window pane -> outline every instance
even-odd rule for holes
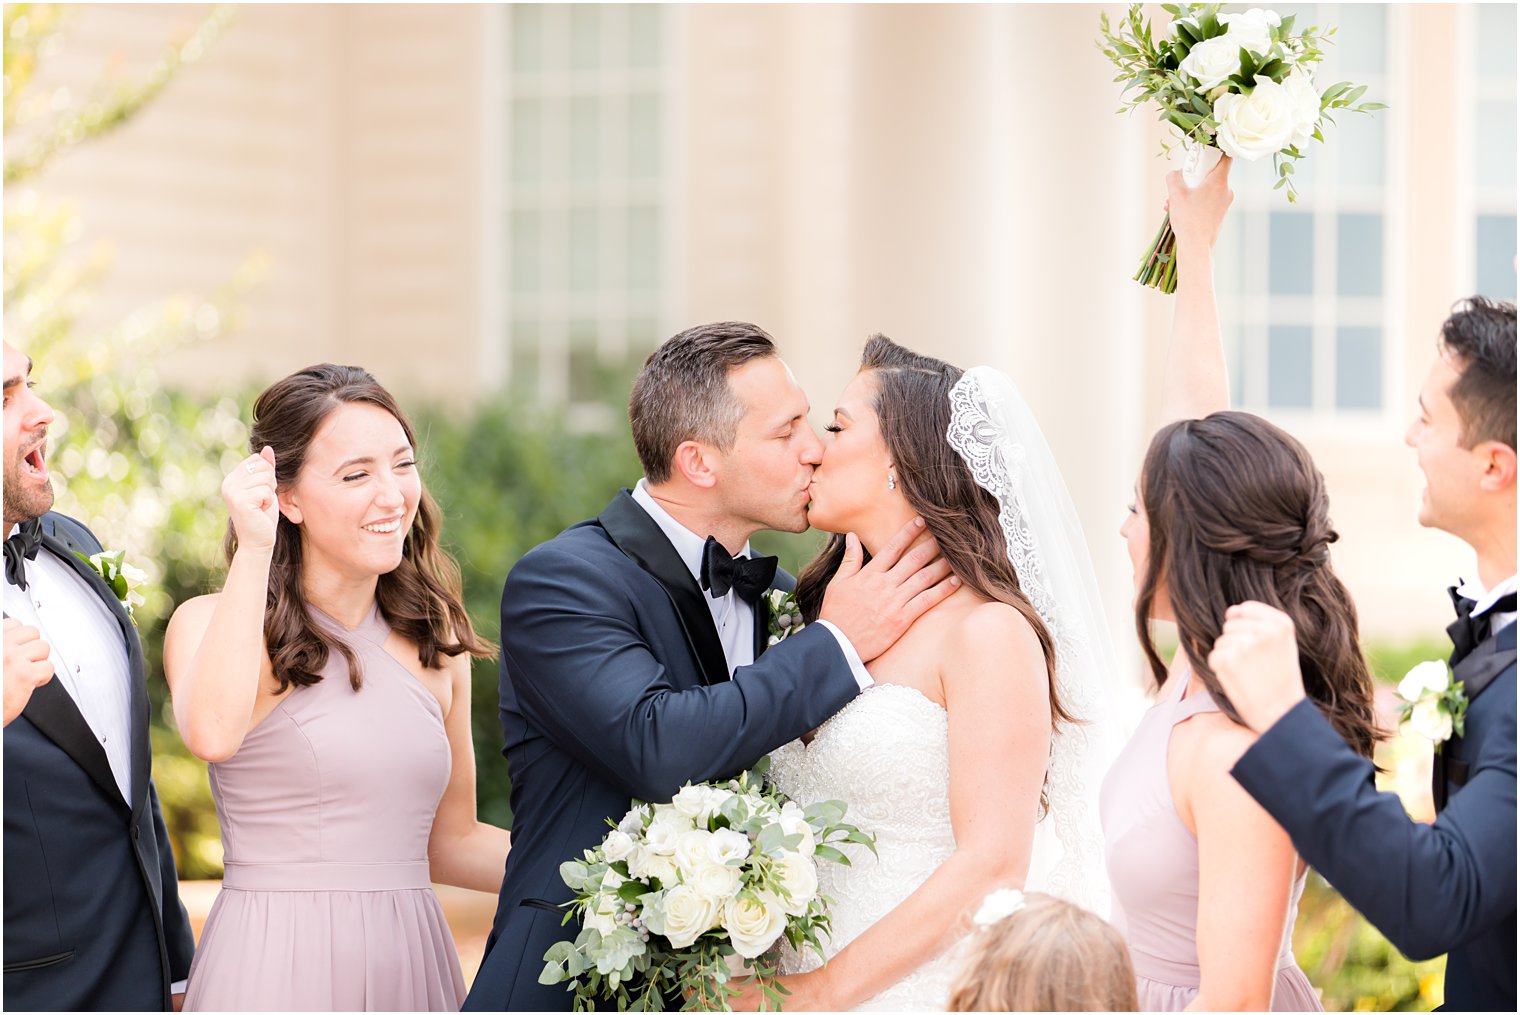
[[[540,222],[538,212],[532,209],[514,210],[510,217],[510,245],[512,288],[515,293],[535,293],[540,288]]]
[[[1274,325],[1270,328],[1268,348],[1268,405],[1273,408],[1310,408],[1312,396],[1312,366],[1311,332],[1307,326]]]
[[[1486,77],[1500,77],[1513,78],[1516,74],[1516,52],[1515,43],[1517,27],[1516,4],[1491,4],[1485,3],[1477,5],[1477,27],[1478,31],[1477,64],[1479,74]]]
[[[570,398],[572,402],[595,401],[604,393],[600,390],[605,372],[597,347],[597,327],[593,321],[578,318],[570,323],[569,336],[569,362]]]
[[[1516,280],[1517,220],[1515,216],[1491,215],[1479,215],[1476,221],[1476,278],[1478,290],[1481,294],[1513,301],[1516,297]]]
[[[1382,342],[1381,329],[1374,327],[1340,327],[1337,332],[1336,364],[1336,407],[1343,409],[1376,409],[1381,407],[1382,375]]]
[[[600,35],[602,18],[600,5],[576,4],[570,7],[570,67],[575,70],[586,70],[598,67],[601,61]]]
[[[518,97],[513,100],[510,107],[511,125],[511,171],[513,179],[520,182],[532,182],[541,179],[542,145],[542,107],[538,99]]]
[[[661,145],[658,98],[652,94],[642,93],[629,96],[628,139],[628,177],[633,180],[647,180],[657,176],[660,168],[660,151]]]
[[[573,291],[581,293],[595,290],[597,283],[597,263],[599,254],[598,231],[598,218],[595,208],[573,208],[570,213],[570,236],[569,240],[570,286]]]
[[[518,73],[535,71],[541,68],[544,42],[543,23],[543,6],[536,4],[514,4],[511,8],[511,52],[512,70]]]
[[[651,206],[638,206],[629,209],[627,238],[628,242],[629,266],[628,274],[630,290],[636,292],[651,292],[657,289],[661,255],[657,210]]]
[[[1354,188],[1370,188],[1382,186],[1384,179],[1385,118],[1380,114],[1368,115],[1342,111],[1338,114],[1336,126],[1323,125],[1327,141],[1338,147],[1340,158],[1340,179],[1343,185]],[[1300,188],[1306,190],[1311,185],[1307,178],[1299,180]],[[1310,157],[1298,164],[1315,161],[1312,149]]]
[[[1517,175],[1516,148],[1517,142],[1516,101],[1510,100],[1476,102],[1476,127],[1473,140],[1476,165],[1476,182],[1480,188],[1501,188],[1513,196]]]
[[[1269,217],[1270,256],[1269,277],[1269,291],[1271,295],[1308,295],[1312,292],[1313,272],[1313,222],[1308,214],[1288,212],[1272,212]]]
[[[1299,23],[1306,27],[1312,23],[1334,23],[1340,27],[1334,38],[1336,45],[1329,47],[1338,75],[1326,84],[1348,77],[1352,78],[1383,72],[1386,61],[1386,18],[1383,4],[1341,4],[1336,6],[1334,16],[1316,19],[1312,14],[1309,21]]]
[[[1373,214],[1342,214],[1338,216],[1337,255],[1337,289],[1341,296],[1379,296],[1382,292],[1382,243],[1383,227],[1382,216]]]
[[[539,354],[540,342],[537,321],[529,319],[519,319],[512,322],[509,343],[511,351],[510,372],[510,383],[513,388],[524,393],[536,390],[539,385]]]
[[[597,99],[592,96],[576,96],[570,103],[570,173],[572,181],[583,182],[595,180],[599,174],[599,112]]]
[[[653,4],[637,4],[627,8],[628,16],[629,65],[635,68],[650,68],[658,65],[660,59],[661,41],[661,6]]]

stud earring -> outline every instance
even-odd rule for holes
[[[889,472],[888,481],[888,487],[889,491],[895,491],[897,484],[894,475]]]

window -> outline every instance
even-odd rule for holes
[[[1469,22],[1471,34],[1472,128],[1470,132],[1471,181],[1473,200],[1472,234],[1469,248],[1473,258],[1472,291],[1513,301],[1516,297],[1517,217],[1516,213],[1517,135],[1516,13],[1514,4],[1478,4]]]
[[[1313,142],[1296,169],[1297,203],[1289,204],[1283,192],[1271,189],[1277,180],[1270,159],[1237,164],[1231,177],[1237,205],[1218,252],[1222,323],[1231,367],[1233,404],[1249,409],[1323,414],[1372,413],[1383,409],[1386,349],[1390,347],[1391,325],[1387,224],[1391,191],[1386,168],[1392,161],[1390,109],[1370,115],[1338,112],[1335,125],[1323,124],[1326,143]],[[1284,17],[1295,13],[1299,27],[1339,25],[1336,40],[1313,73],[1320,89],[1343,79],[1368,85],[1367,99],[1386,101],[1390,91],[1389,48],[1390,18],[1384,5],[1306,5],[1277,9]]]
[[[601,374],[651,350],[661,338],[669,242],[667,180],[669,16],[662,5],[514,5],[503,11],[505,118],[503,278],[487,281],[503,287],[504,368],[514,391],[570,403],[595,401]]]

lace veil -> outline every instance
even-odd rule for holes
[[[1086,541],[1064,481],[1033,414],[1010,378],[988,366],[968,369],[951,392],[952,417],[946,439],[971,470],[977,483],[996,497],[1008,554],[1023,589],[1055,640],[1057,689],[1065,706],[1082,723],[1062,725],[1053,739],[1047,785],[1049,811],[1037,825],[1026,889],[1056,895],[1107,917],[1111,903],[1098,810],[1098,792],[1103,776],[1122,742],[1116,715],[1122,691]]]

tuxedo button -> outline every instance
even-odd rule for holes
[[[131,837],[135,840],[140,839],[140,827],[138,824],[134,823],[131,828]]]

